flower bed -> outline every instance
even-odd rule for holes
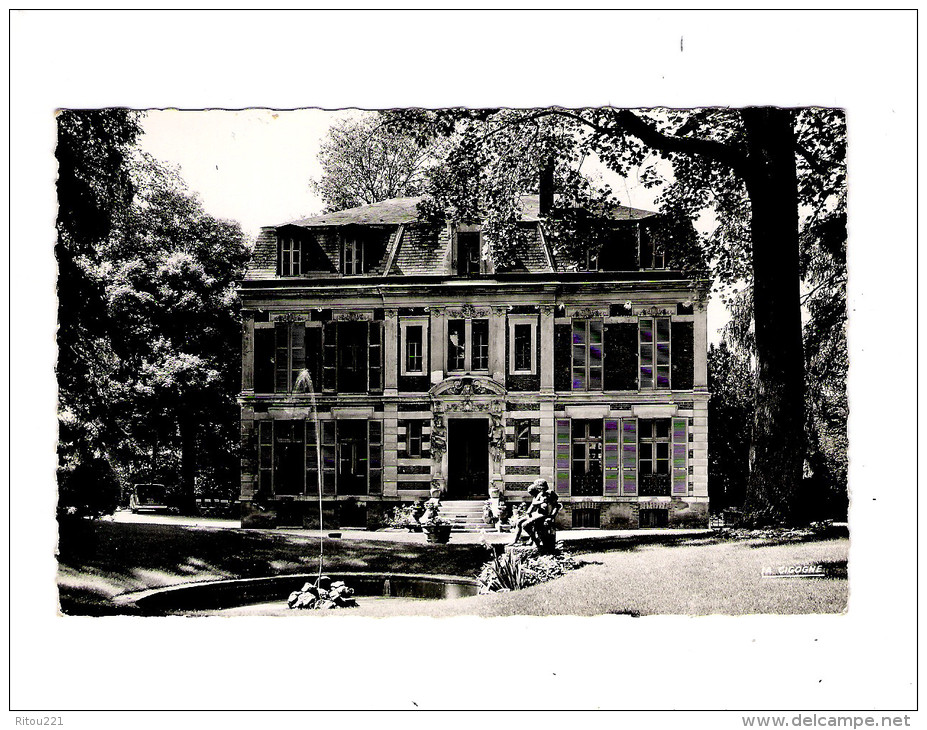
[[[552,554],[540,554],[534,546],[509,546],[498,556],[493,549],[493,559],[484,564],[479,575],[480,593],[501,592],[522,589],[558,578],[565,574],[582,566],[572,555],[559,548]]]

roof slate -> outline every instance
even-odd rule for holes
[[[277,230],[288,226],[315,229],[314,238],[331,265],[330,271],[308,271],[304,278],[330,277],[339,269],[338,228],[351,225],[392,227],[383,260],[372,268],[370,275],[407,276],[425,275],[442,276],[448,274],[451,260],[451,242],[447,226],[428,225],[418,219],[418,205],[422,198],[418,196],[392,199],[373,204],[310,217],[264,228],[258,238],[245,280],[274,279],[277,275]],[[516,260],[507,270],[513,272],[548,273],[553,271],[537,225],[526,227],[531,229],[518,253]],[[522,224],[539,222],[539,195],[522,196]],[[615,220],[638,220],[655,216],[655,212],[618,205],[611,217]],[[393,263],[389,272],[384,272],[386,261],[394,249]]]
[[[414,196],[386,200],[376,203],[291,221],[277,226],[292,225],[306,228],[351,225],[398,225],[418,221],[418,206],[423,196]],[[521,220],[525,222],[535,222],[539,220],[539,195],[523,195],[520,200],[523,214]],[[617,205],[611,216],[614,220],[635,220],[658,215],[652,211]]]

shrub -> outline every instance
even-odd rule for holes
[[[555,554],[540,554],[535,547],[509,547],[500,556],[489,543],[485,543],[492,555],[492,560],[484,564],[478,579],[481,585],[480,592],[485,593],[518,590],[555,579],[581,566],[571,555],[560,550]]]
[[[95,457],[77,464],[72,470],[58,469],[59,496],[58,509],[59,516],[72,516],[96,518],[113,513],[119,502],[121,491],[120,484],[113,469],[106,459]]]

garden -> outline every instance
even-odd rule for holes
[[[323,539],[323,569],[328,574],[365,573],[459,576],[483,583],[483,594],[449,600],[361,601],[359,607],[337,612],[306,611],[299,615],[420,615],[435,616],[586,615],[618,614],[636,616],[658,614],[709,615],[836,613],[846,611],[848,536],[845,528],[826,526],[816,530],[716,531],[684,536],[661,532],[585,537],[577,530],[561,543],[566,549],[554,556],[538,556],[524,546],[511,551],[478,539],[440,544],[385,539],[383,535]],[[128,603],[120,606],[119,596],[163,587],[237,579],[294,576],[295,585],[279,595],[282,602],[305,582],[295,578],[319,571],[319,537],[307,533],[155,524],[128,524],[104,520],[65,519],[60,524],[58,580],[61,612],[68,615],[105,615],[142,613]],[[772,566],[817,566],[816,575],[773,577],[763,574]],[[495,579],[521,570],[523,588],[514,590]]]

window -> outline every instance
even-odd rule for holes
[[[588,271],[598,271],[600,267],[600,247],[588,247],[585,252],[585,269]]]
[[[514,346],[514,367],[515,371],[531,371],[532,349],[532,328],[530,324],[515,324],[513,328]]]
[[[603,494],[602,444],[603,430],[603,421],[574,419],[571,426],[572,456],[571,483],[571,494],[575,496],[599,496]]]
[[[479,320],[472,320],[472,361],[471,365],[473,370],[489,370],[489,325],[488,320],[481,319]]]
[[[382,486],[382,420],[340,419],[333,421],[322,421],[321,457],[323,473],[323,494],[333,494],[355,496],[380,493]]]
[[[425,375],[427,355],[427,318],[405,320],[401,321],[401,375]]]
[[[256,393],[268,393],[309,392],[306,350],[307,329],[305,322],[277,322],[275,323],[256,323],[254,333],[254,388]],[[314,337],[319,337],[317,328]]]
[[[423,423],[421,420],[410,420],[406,422],[406,452],[408,458],[418,458],[422,457],[422,445]]]
[[[447,321],[447,368],[448,372],[484,371],[489,369],[489,335],[488,320],[453,319]]]
[[[282,236],[278,238],[278,270],[280,276],[298,276],[302,274],[303,242],[291,236]]]
[[[357,233],[346,235],[343,243],[342,272],[345,276],[358,275],[366,273],[366,251],[365,240]]]
[[[670,496],[670,419],[638,419],[638,488],[640,496]]]
[[[367,391],[368,349],[368,322],[339,322],[337,336],[338,358],[337,368],[338,392],[358,393]]]
[[[258,422],[259,484],[259,492],[268,495],[294,495],[303,494],[305,490],[306,453],[305,444],[305,420],[268,420]]]
[[[603,379],[603,322],[599,320],[578,320],[574,319],[572,325],[572,390],[601,390]]]
[[[531,444],[531,425],[530,420],[524,419],[515,420],[515,425],[514,456],[517,458],[527,458],[530,456]]]
[[[572,512],[572,528],[600,528],[600,509],[597,507],[573,507]]]
[[[640,389],[670,389],[670,317],[644,317],[639,320]]]
[[[448,339],[447,358],[447,369],[450,371],[462,371],[466,369],[466,324],[465,320],[449,320],[447,324]]]
[[[323,345],[322,372],[323,390],[330,392],[361,393],[382,391],[383,386],[383,323],[379,321],[327,321],[323,327]]]
[[[666,269],[666,259],[662,244],[655,242],[655,233],[645,228],[638,226],[639,235],[640,269]]]
[[[338,493],[344,495],[361,495],[367,493],[367,478],[368,464],[367,441],[367,422],[362,420],[344,420],[337,423],[337,466],[338,470],[337,481]]]
[[[423,371],[423,327],[419,326],[413,326],[406,329],[406,371],[412,373],[419,373]]]
[[[457,236],[456,274],[462,276],[478,276],[481,272],[480,232],[476,231],[470,232],[458,231]]]
[[[509,315],[509,350],[508,354],[509,362],[509,374],[537,374],[537,317],[533,315]]]
[[[639,526],[642,528],[659,528],[668,526],[668,509],[641,509],[639,512]]]

